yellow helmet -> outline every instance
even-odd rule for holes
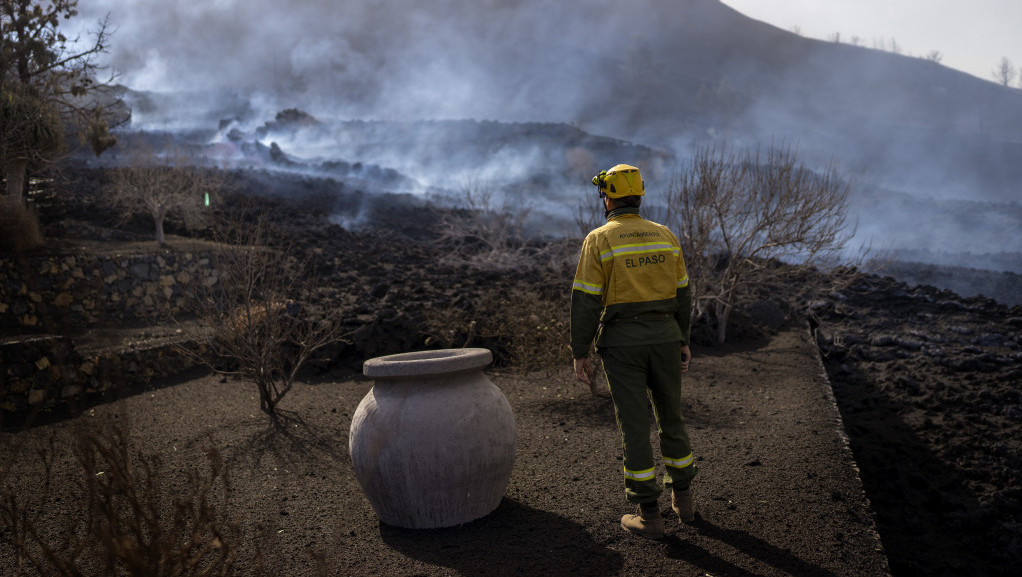
[[[631,165],[619,164],[606,171],[603,171],[592,179],[593,184],[597,186],[601,195],[616,199],[629,196],[644,196],[644,184],[639,169]]]

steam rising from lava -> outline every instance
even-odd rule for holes
[[[122,74],[124,83],[139,90],[186,91],[202,95],[243,94],[272,111],[295,106],[321,116],[398,119],[469,118],[499,118],[505,120],[564,120],[581,92],[592,90],[597,85],[567,72],[586,69],[595,49],[606,50],[606,39],[595,33],[601,22],[615,21],[630,12],[611,0],[590,1],[582,4],[517,0],[469,0],[342,2],[331,0],[304,0],[284,3],[274,0],[216,0],[204,2],[167,2],[163,0],[92,0],[81,8],[83,22],[92,22],[108,11],[116,31],[111,46],[111,66]],[[551,95],[550,109],[536,109],[534,100],[518,96],[537,87]],[[589,68],[594,80],[600,71]]]
[[[210,0],[203,2],[168,2],[164,0],[81,0],[79,20],[85,29],[108,12],[111,20],[110,65],[130,88],[151,92],[149,99],[132,102],[135,127],[169,129],[208,128],[225,119],[250,132],[281,110],[297,107],[325,120],[377,119],[385,122],[454,119],[568,123],[589,132],[649,145],[672,154],[683,164],[693,144],[724,137],[738,145],[768,146],[773,142],[794,143],[809,164],[836,161],[866,183],[912,195],[909,201],[880,194],[859,202],[861,230],[880,246],[892,239],[909,249],[986,252],[1022,252],[1022,229],[1017,182],[1022,182],[1022,121],[1022,99],[983,82],[916,59],[803,38],[744,19],[715,0],[581,0],[573,3],[548,0],[379,0],[371,2],[324,0]],[[401,146],[372,158],[345,158],[340,151],[360,149],[334,135],[330,139],[280,142],[285,152],[310,157],[375,162],[403,171]],[[471,167],[483,179],[489,171],[520,175],[546,159],[530,152]],[[921,212],[907,209],[929,201],[950,207],[931,222],[915,222]],[[918,76],[903,95],[898,89],[873,94],[885,81],[911,74]],[[465,168],[455,143],[447,143],[451,166]],[[777,52],[748,50],[763,43],[779,46]],[[424,142],[408,142],[406,147],[422,149]],[[912,237],[900,233],[912,221]],[[740,46],[754,36],[760,44]],[[993,222],[974,217],[997,214]],[[955,201],[977,202],[963,209]]]

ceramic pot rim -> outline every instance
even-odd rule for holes
[[[444,349],[388,355],[367,360],[363,365],[363,374],[368,377],[411,377],[444,374],[474,370],[480,370],[488,366],[492,361],[492,353],[486,348],[462,348],[460,349]]]

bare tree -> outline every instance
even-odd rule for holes
[[[942,62],[943,58],[943,54],[938,50],[932,50],[924,57],[925,59],[938,64]]]
[[[346,309],[335,305],[336,295],[321,284],[306,260],[299,256],[283,231],[273,231],[264,214],[249,220],[247,213],[215,230],[216,245],[212,256],[215,278],[194,278],[190,288],[194,296],[195,324],[180,321],[188,342],[194,344],[182,346],[182,351],[219,373],[238,376],[255,384],[259,392],[261,409],[273,418],[277,418],[277,405],[292,388],[299,371],[317,350],[341,340],[348,334],[343,323]]]
[[[155,229],[155,238],[161,245],[165,244],[164,224],[169,214],[177,216],[190,228],[201,228],[209,223],[209,200],[218,196],[226,184],[219,172],[203,165],[187,155],[183,149],[172,146],[166,147],[162,155],[145,143],[137,143],[129,153],[127,165],[110,170],[110,182],[103,195],[106,204],[126,219],[136,215],[152,217]]]
[[[838,255],[852,235],[846,220],[849,185],[832,167],[821,174],[811,171],[798,162],[795,150],[790,147],[771,148],[764,156],[758,150],[736,153],[726,147],[709,146],[696,153],[689,168],[673,182],[658,216],[661,222],[681,233],[689,274],[693,284],[694,314],[697,318],[711,315],[716,322],[718,342],[724,343],[730,315],[749,293],[748,288],[768,281],[779,270],[770,266],[771,261],[778,260],[805,266],[831,261]]]
[[[1006,57],[1002,57],[1002,58],[992,72],[992,76],[994,80],[1003,86],[1007,87],[1010,86],[1016,75],[1016,68],[1010,59]]]

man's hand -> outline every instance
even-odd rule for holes
[[[681,372],[685,374],[688,370],[691,359],[691,353],[689,345],[682,345],[681,348],[682,357],[681,368]]]
[[[577,379],[590,387],[590,393],[594,396],[600,396],[600,392],[598,380],[594,378],[595,368],[589,357],[578,359],[574,359],[574,371]]]
[[[588,357],[584,357],[579,359],[574,359],[573,364],[575,375],[578,380],[591,387],[592,387],[592,380],[595,370]]]

